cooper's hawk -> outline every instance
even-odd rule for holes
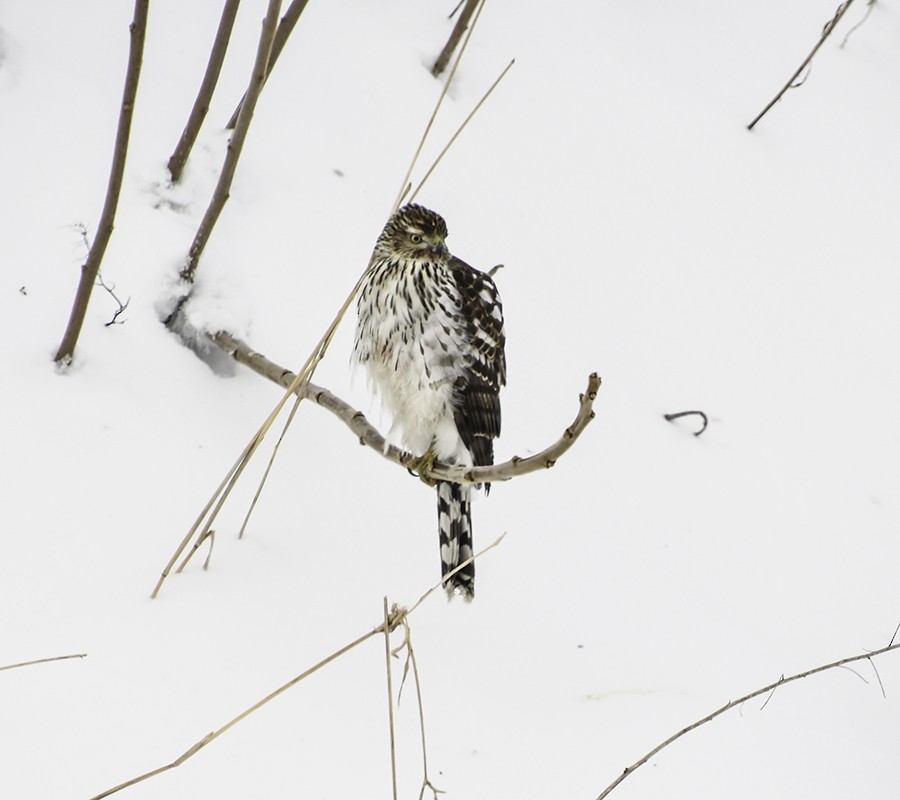
[[[399,431],[403,445],[415,454],[422,454],[422,466],[435,462],[477,466],[493,464],[493,439],[499,435],[501,424],[499,392],[506,379],[502,306],[492,278],[450,254],[444,242],[447,235],[446,223],[438,214],[412,203],[398,210],[388,221],[378,239],[359,293],[354,359],[366,367],[370,381],[392,416],[392,432]],[[437,485],[440,551],[443,576],[473,555],[470,503],[471,486],[439,481]],[[450,596],[459,593],[470,601],[474,594],[474,561],[443,582]]]

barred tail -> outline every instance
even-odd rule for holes
[[[437,482],[440,553],[443,577],[473,555],[473,546],[471,520],[471,487],[448,482]],[[475,564],[471,562],[449,578],[444,579],[444,586],[450,597],[457,593],[461,594],[468,602],[474,598],[474,586]]]

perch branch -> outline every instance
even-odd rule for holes
[[[561,456],[569,449],[594,417],[593,404],[602,381],[595,373],[589,376],[587,388],[579,398],[579,409],[575,419],[559,439],[541,452],[526,458],[515,456],[505,463],[481,467],[456,466],[436,463],[424,477],[464,484],[505,481],[524,474],[552,467]],[[408,469],[412,468],[418,459],[414,455],[386,443],[384,438],[363,414],[323,387],[309,383],[303,395],[332,413],[348,426],[363,444],[378,452],[388,460]],[[296,376],[293,372],[276,364],[226,332],[218,332],[210,340],[237,361],[249,367],[259,374],[286,388],[294,384]]]
[[[151,596],[156,597],[174,565],[196,532],[200,532],[194,548],[182,564],[180,570],[207,535],[217,515],[271,426],[291,395],[296,394],[295,405],[281,435],[283,439],[298,404],[306,395],[306,389],[317,366],[324,356],[333,336],[345,313],[353,301],[365,276],[364,270],[345,300],[334,319],[269,416],[252,438],[213,495],[164,568]],[[433,120],[475,27],[480,10],[484,7],[481,3],[457,56],[440,98],[432,115]],[[177,315],[190,294],[190,282],[184,280],[186,292],[175,302],[173,310],[166,319],[167,326],[174,328],[178,321]],[[277,449],[276,445],[241,530],[245,528],[271,468]],[[421,141],[394,206],[395,211],[409,187],[408,179],[422,146]],[[240,126],[245,115],[246,110],[241,113]],[[422,139],[427,136],[431,120]]]
[[[707,716],[689,725],[668,738],[655,747],[626,769],[610,784],[603,791],[596,800],[603,800],[623,781],[662,750],[686,734],[702,726],[728,711],[754,698],[772,692],[780,686],[829,670],[845,666],[851,663],[876,657],[900,648],[900,644],[892,642],[881,649],[840,659],[793,675],[786,678],[782,675],[777,681],[727,703]]]
[[[71,361],[85,318],[89,301],[105,252],[113,231],[118,202],[123,180],[132,120],[141,69],[149,6],[149,0],[136,0],[133,20],[130,26],[130,50],[107,191],[95,239],[87,258],[81,269],[81,275],[67,327],[54,359],[57,365],[64,366]]]
[[[781,98],[795,83],[798,77],[807,66],[849,8],[854,0],[846,0],[838,6],[834,16],[824,27],[818,41],[804,60],[780,90],[748,125],[748,130],[752,130],[761,119]]]

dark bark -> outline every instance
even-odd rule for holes
[[[185,292],[177,301],[165,320],[166,327],[172,327],[190,292],[202,254],[218,219],[230,195],[230,188],[260,92],[265,81],[266,69],[271,52],[281,4],[281,0],[269,0],[267,12],[262,24],[262,28],[251,80],[243,106],[229,144],[221,172],[211,200],[197,231],[180,274],[181,279],[187,287]]]
[[[274,66],[289,37],[307,4],[309,0],[294,0],[291,4],[280,21],[275,37],[266,73],[266,79]],[[225,129],[234,129],[242,106],[246,99],[246,94],[239,102],[227,124]]]
[[[434,77],[438,77],[446,68],[453,53],[457,47],[463,34],[466,30],[480,0],[466,0],[465,5],[456,24],[453,29],[449,38],[442,51],[433,66],[431,72]]]
[[[203,79],[183,133],[168,162],[168,168],[173,183],[177,183],[180,179],[207,113],[218,80],[233,28],[240,0],[226,0]]]
[[[57,364],[64,365],[71,361],[85,317],[91,294],[97,278],[102,260],[113,231],[116,211],[124,174],[129,138],[141,68],[150,0],[136,0],[133,20],[130,26],[130,50],[111,168],[105,200],[94,241],[87,258],[81,269],[81,276],[67,327],[54,359]]]
[[[754,127],[782,97],[789,89],[797,85],[796,80],[807,66],[849,8],[854,0],[845,0],[838,7],[834,16],[824,27],[819,39],[811,51],[780,90],[746,127],[752,131]]]

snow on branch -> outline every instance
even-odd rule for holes
[[[579,397],[579,408],[575,418],[558,440],[537,454],[524,458],[516,456],[504,463],[479,467],[456,466],[437,463],[421,477],[464,484],[506,481],[518,476],[553,467],[558,459],[567,452],[594,417],[593,404],[602,381],[595,372],[589,376],[586,389]],[[411,470],[418,460],[417,455],[408,453],[388,443],[363,414],[325,388],[309,383],[303,395],[332,413],[348,426],[358,438],[361,444],[372,448],[389,460]],[[210,341],[240,363],[287,389],[293,384],[296,376],[293,372],[276,364],[227,332],[221,331],[210,337]]]

